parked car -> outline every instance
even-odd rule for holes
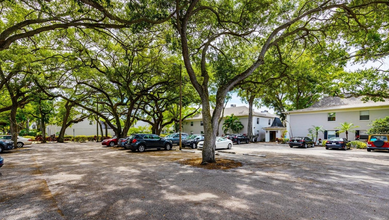
[[[231,149],[233,145],[233,144],[232,140],[228,139],[224,137],[216,137],[216,148],[214,149]],[[198,148],[201,149],[203,148],[204,142],[205,141],[200,141],[198,144]]]
[[[179,137],[180,137],[179,133],[174,133],[165,137],[166,140],[171,140],[173,144],[175,144],[179,145]],[[189,135],[186,133],[181,133],[181,138],[182,140],[186,139]]]
[[[187,146],[193,148],[191,149],[196,149],[199,142],[204,140],[204,136],[200,134],[195,134],[188,136],[186,139],[182,140],[182,145],[183,147]]]
[[[118,144],[118,138],[115,136],[111,138],[105,139],[102,141],[102,145],[104,145],[108,146],[113,147],[113,146]]]
[[[147,149],[151,149],[153,148],[158,150],[162,148],[166,150],[171,150],[173,145],[171,140],[168,140],[164,138],[159,137],[158,135],[152,134],[134,134],[129,137],[128,140],[127,144],[125,146],[126,149],[131,149],[134,153],[137,149],[139,152],[143,152]]]
[[[231,140],[234,143],[240,144],[243,143],[247,143],[248,145],[249,141],[249,137],[243,134],[230,134],[225,136],[227,137],[226,138]]]
[[[17,136],[17,147],[20,148],[24,146],[25,145],[31,145],[32,143],[32,139],[25,138],[23,137]],[[0,136],[1,139],[7,140],[11,140],[12,138],[12,136],[10,135],[4,135]]]
[[[118,146],[120,147],[124,147],[128,140],[128,137],[124,138],[120,138],[118,141]]]
[[[345,138],[335,137],[331,137],[333,138],[328,139],[326,143],[326,149],[342,149],[347,150],[347,148],[350,149],[350,147],[347,147],[347,143],[350,142]]]
[[[11,140],[0,139],[0,153],[2,153],[6,150],[11,150],[14,148],[13,144],[14,146],[14,142]]]
[[[4,160],[1,156],[0,158],[0,167],[2,167],[4,163]]]
[[[376,150],[388,150],[389,152],[389,141],[388,143],[389,138],[389,134],[372,134],[374,135],[369,135],[367,143],[367,150],[368,152]]]
[[[295,146],[299,147],[303,147],[308,148],[308,146],[313,147],[314,147],[314,141],[308,137],[292,137],[288,143],[291,149],[292,148]]]

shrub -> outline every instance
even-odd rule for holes
[[[28,139],[32,139],[30,140],[35,141],[35,137],[33,136],[21,136]]]
[[[289,140],[288,138],[279,138],[275,140],[282,144],[287,144]]]
[[[323,146],[325,147],[327,140],[323,140],[322,143]]]
[[[348,143],[347,144],[348,147],[353,147],[359,149],[365,149],[367,148],[367,144],[363,142],[359,141],[352,141]]]

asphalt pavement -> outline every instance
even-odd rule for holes
[[[308,148],[290,148],[286,145],[261,143],[234,145],[232,150],[219,150],[216,158],[227,158],[242,162],[243,166],[235,169],[225,170],[210,170],[181,165],[178,161],[202,156],[199,150],[193,151],[188,148],[184,151],[149,151],[142,153],[136,153],[118,148],[105,147],[98,143],[70,143],[62,144],[51,143],[47,144],[36,144],[2,154],[6,164],[0,170],[0,219],[235,219],[389,219],[389,152],[366,152],[366,150],[326,150],[322,147]]]

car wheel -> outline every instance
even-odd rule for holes
[[[290,145],[290,148],[292,148],[294,147]]]
[[[192,145],[192,149],[196,149],[197,147],[195,142],[193,142]]]
[[[172,146],[170,144],[166,144],[165,146],[165,150],[171,150]]]
[[[24,145],[24,143],[20,142],[18,142],[17,145],[18,148],[22,148]]]
[[[330,148],[327,147],[324,149],[328,150]]]
[[[308,148],[308,144],[305,143],[304,146],[306,148]]]
[[[227,147],[227,149],[231,149],[232,148],[232,144],[230,142]]]
[[[372,151],[370,150],[372,149],[367,149],[368,152]]]
[[[1,145],[0,147],[0,153],[4,152],[3,151],[3,147]]]
[[[240,140],[237,140],[237,144],[240,144]]]
[[[315,146],[312,142],[311,147],[313,148]]]
[[[347,151],[347,146],[344,146],[344,150]]]
[[[109,143],[109,146],[112,147],[115,145],[113,141]]]
[[[138,148],[139,153],[140,152],[144,152],[145,150],[145,145],[139,145]]]
[[[249,140],[246,140],[246,144],[250,143],[249,142]]]

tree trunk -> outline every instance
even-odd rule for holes
[[[61,128],[57,141],[59,143],[64,143],[64,137],[67,126],[68,128],[67,123],[68,119],[69,119],[71,107],[66,102],[65,107],[66,111],[64,116],[63,119],[62,125]]]
[[[42,142],[40,143],[46,143],[46,129],[44,119],[44,115],[41,115],[41,127],[42,131],[41,129],[42,133]]]
[[[10,122],[11,136],[12,140],[14,143],[14,148],[17,148],[17,144],[18,128],[16,119],[16,115],[18,107],[17,100],[12,99],[12,104],[10,118]]]
[[[104,135],[102,125],[99,120],[99,123],[98,121],[100,129],[101,133],[102,138]],[[99,140],[97,136],[96,138],[97,142]]]
[[[249,138],[251,142],[253,135],[252,129],[253,125],[253,110],[254,96],[250,96],[249,101],[248,99],[249,105],[249,115],[248,122],[247,135]]]
[[[212,120],[209,107],[209,103],[207,107],[203,106],[202,113],[203,117],[204,133],[204,146],[202,152],[202,164],[212,163],[216,162],[215,158],[215,154],[216,132],[214,132],[212,125]]]
[[[105,135],[107,138],[108,134],[108,125],[104,120],[105,128]]]

